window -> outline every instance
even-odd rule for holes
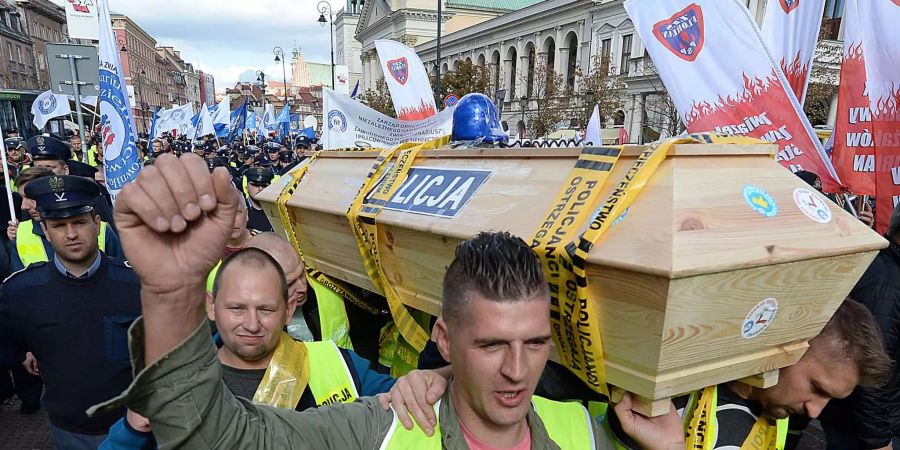
[[[607,39],[602,40],[601,45],[601,57],[605,58],[609,58],[611,54],[611,49],[612,39],[609,38]]]
[[[822,26],[822,39],[837,40],[841,38],[840,33],[841,23],[844,7],[844,0],[826,0],[824,15]]]
[[[7,51],[8,57],[10,61],[14,61],[13,54],[13,49],[12,44],[8,42],[7,45]]]
[[[633,35],[629,34],[622,37],[622,51],[620,60],[619,73],[622,74],[626,74],[628,70],[628,63],[631,56]]]
[[[17,53],[17,59],[19,63],[23,63],[22,50],[21,46],[17,45],[16,47]]]

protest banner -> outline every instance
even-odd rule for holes
[[[435,115],[437,111],[429,78],[423,64],[415,51],[398,42],[391,40],[376,40],[375,44],[381,64],[385,80],[390,91],[397,117],[401,120],[420,120]]]
[[[825,6],[825,0],[773,0],[768,2],[762,28],[763,39],[776,62],[780,64],[789,83],[801,105],[804,103],[812,65]]]

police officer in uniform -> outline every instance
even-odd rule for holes
[[[72,158],[72,153],[68,144],[52,135],[45,133],[45,134],[33,137],[27,141],[26,145],[34,161],[34,165],[49,168],[57,175],[75,175],[87,177],[93,180],[97,169]],[[111,197],[106,189],[101,189],[101,196],[106,205],[98,205],[97,209],[104,222],[113,223]]]
[[[29,197],[26,189],[30,183],[55,175],[46,168],[35,167],[22,172],[17,179],[18,191],[22,198],[22,209],[31,216],[31,220],[25,220],[18,223],[10,223],[7,232],[11,240],[8,250],[9,251],[10,269],[14,272],[22,269],[32,263],[49,261],[54,253],[54,249],[46,237],[41,221],[41,216],[35,208],[35,199]],[[101,221],[98,242],[101,250],[114,257],[119,258],[124,257],[122,249],[116,234],[107,223]],[[99,193],[99,187],[95,181],[80,178],[94,185]]]
[[[259,167],[249,168],[245,173],[245,177],[247,182],[245,191],[247,195],[246,199],[248,208],[248,215],[249,217],[247,227],[261,232],[274,231],[274,230],[261,205],[256,199],[256,195],[270,185],[275,175],[271,169]]]
[[[124,261],[107,256],[97,245],[102,223],[93,208],[100,191],[95,183],[80,177],[55,175],[33,180],[25,186],[26,196],[34,201],[42,219],[41,227],[53,249],[51,260],[33,264],[8,278],[0,290],[0,328],[20,355],[32,352],[46,387],[42,403],[48,412],[51,432],[56,448],[69,450],[96,449],[112,424],[122,417],[124,409],[89,417],[84,413],[88,407],[118,394],[129,385],[132,377],[128,350],[127,329],[141,312],[139,279]]]

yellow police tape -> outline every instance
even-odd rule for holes
[[[755,140],[741,137],[726,137],[704,134],[673,138],[652,144],[642,152],[602,206],[594,214],[587,229],[577,238],[572,234],[581,228],[587,212],[592,211],[604,182],[617,161],[624,147],[601,147],[584,149],[542,224],[532,237],[532,244],[544,263],[551,294],[551,325],[561,362],[595,390],[608,396],[599,321],[589,304],[586,263],[589,252],[611,226],[614,220],[621,216],[641,192],[673,146],[691,143],[759,143]]]
[[[383,292],[394,320],[401,336],[410,344],[415,351],[403,351],[398,347],[396,355],[400,357],[407,366],[416,367],[418,354],[425,346],[431,334],[420,325],[402,302],[384,270],[377,243],[379,238],[376,220],[383,207],[406,179],[419,151],[439,148],[449,143],[449,136],[424,143],[407,143],[381,151],[347,212],[347,216],[356,237],[365,268],[374,285]],[[389,168],[389,162],[394,164]]]
[[[309,382],[310,372],[306,345],[302,342],[294,340],[291,336],[282,331],[280,340],[263,377],[252,399],[254,403],[267,405],[281,409],[295,409]]]
[[[686,450],[713,450],[716,445],[717,429],[718,423],[717,418],[717,386],[711,386],[692,394],[683,416],[683,422],[685,426],[686,444]],[[739,450],[784,450],[788,428],[788,419],[779,419],[773,424],[765,415],[761,415],[757,420]]]
[[[303,256],[294,227],[294,223],[286,204],[291,198],[312,164],[320,156],[318,151],[302,165],[296,170],[283,177],[289,177],[276,201],[278,213],[284,228],[284,232],[299,256],[303,259],[307,275],[329,288],[345,300],[374,315],[381,315],[381,310],[367,303],[342,282],[334,279],[317,270]]]

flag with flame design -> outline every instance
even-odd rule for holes
[[[818,174],[827,192],[836,192],[840,185],[831,163],[781,69],[766,49],[759,29],[744,5],[736,0],[626,0],[625,6],[659,72],[660,76],[689,132],[715,132],[725,135],[744,135],[776,143],[778,147],[776,158],[782,165],[794,171],[805,170]]]

